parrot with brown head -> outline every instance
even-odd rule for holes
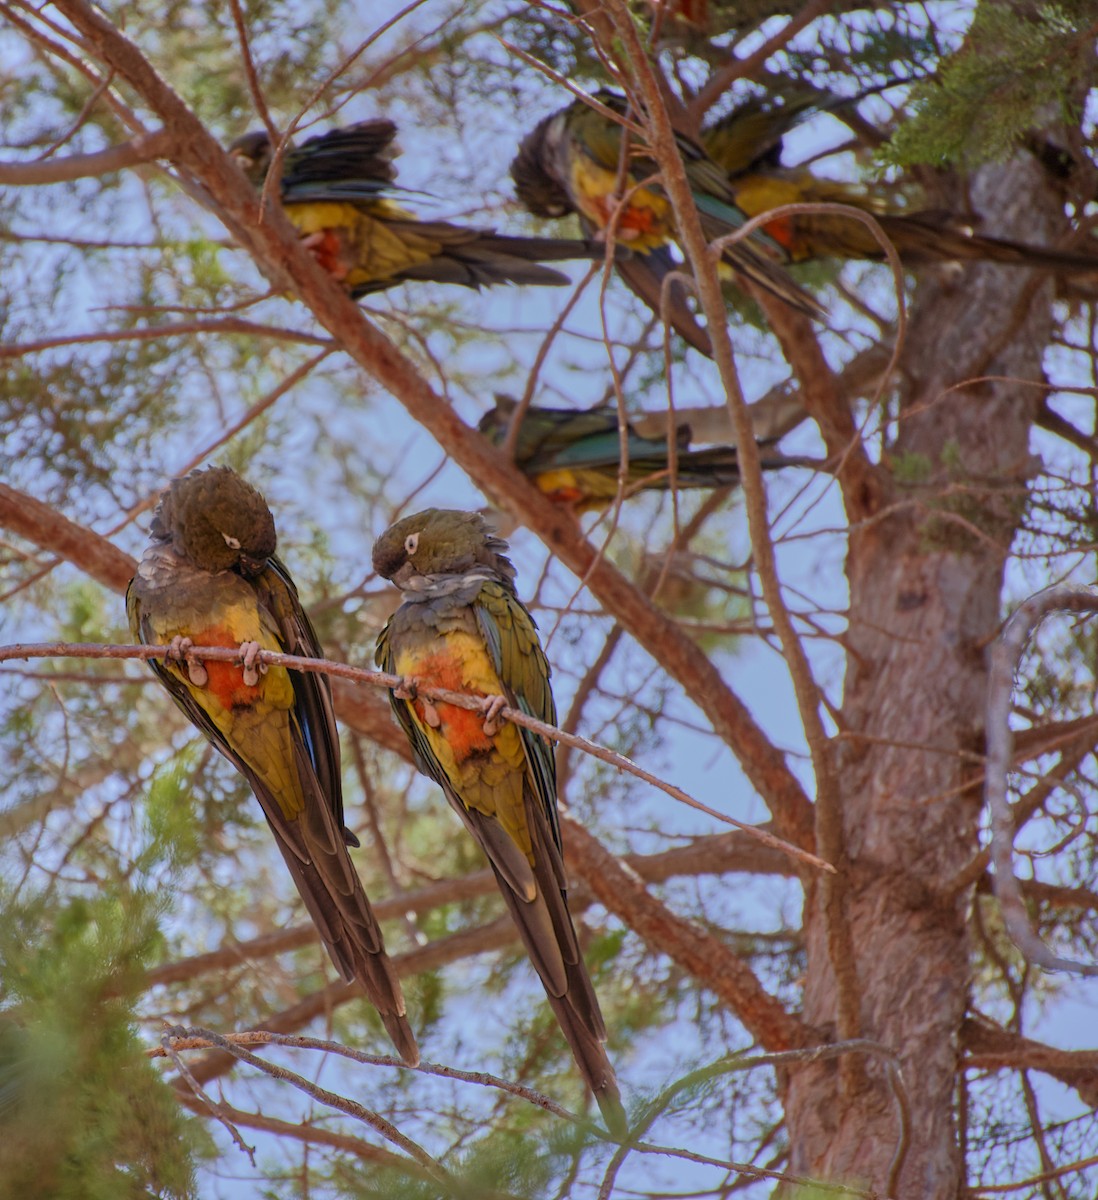
[[[276,526],[263,496],[228,467],[213,467],[176,479],[162,496],[152,522],[150,541],[127,592],[127,610],[133,635],[144,644],[173,646],[166,661],[148,660],[152,669],[182,712],[246,778],[258,800],[296,886],[333,961],[345,979],[358,981],[375,1007],[403,1059],[414,1066],[420,1058],[397,975],[386,954],[381,931],[347,849],[359,843],[344,824],[338,736],[327,676],[256,663],[261,650],[323,659],[321,646],[284,565],[276,556]],[[240,662],[201,661],[201,646],[240,647]]]
[[[593,96],[600,109],[580,98],[542,119],[522,141],[510,169],[520,203],[534,215],[554,219],[577,212],[583,232],[593,236],[612,236],[632,253],[615,266],[625,282],[655,313],[660,311],[663,278],[676,266],[667,249],[679,236],[671,203],[659,178],[659,169],[648,147],[622,125],[631,113],[625,97],[604,89]],[[758,231],[727,245],[722,254],[722,271],[733,279],[745,279],[800,312],[817,318],[825,315],[822,306],[790,278],[782,265],[787,255],[779,244]],[[676,140],[706,238],[712,242],[740,230],[749,217],[737,204],[724,173],[699,144],[681,133]],[[672,287],[667,299],[669,320],[681,337],[704,354],[711,355],[710,339],[692,315],[681,288]],[[624,139],[629,138],[625,180],[619,181]]]

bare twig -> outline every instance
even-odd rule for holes
[[[1002,910],[1005,926],[1019,949],[1028,960],[1047,969],[1070,971],[1089,976],[1098,975],[1098,964],[1078,962],[1055,955],[1032,929],[1021,890],[1013,868],[1014,815],[1008,800],[1008,776],[1013,743],[1010,725],[1014,674],[1031,635],[1043,618],[1053,612],[1098,613],[1098,587],[1061,583],[1030,596],[1010,617],[990,654],[986,724],[987,754],[985,797],[990,810],[995,892]]]
[[[274,1078],[287,1082],[320,1103],[342,1112],[366,1124],[402,1150],[440,1182],[448,1181],[448,1172],[421,1147],[379,1114],[354,1101],[322,1088],[294,1072],[258,1057],[236,1042],[206,1029],[186,1029],[178,1027],[168,1031],[169,1035],[186,1037],[199,1035],[213,1045]]]
[[[157,130],[100,151],[26,163],[0,162],[0,186],[29,186],[54,184],[89,177],[97,177],[134,167],[167,156],[173,141],[166,130]]]
[[[818,882],[825,911],[829,953],[837,985],[839,1034],[846,1040],[857,1036],[861,1027],[860,1000],[854,948],[845,911],[845,859],[839,794],[833,755],[820,712],[820,695],[804,650],[784,602],[769,529],[761,467],[749,413],[739,383],[717,268],[718,251],[707,244],[667,111],[663,104],[655,73],[640,42],[625,0],[607,0],[607,8],[635,73],[651,123],[647,139],[658,161],[663,186],[671,200],[682,245],[693,271],[713,351],[735,430],[744,498],[753,552],[766,603],[779,638],[795,693],[816,780],[815,832],[817,849],[837,870],[823,875]],[[859,1087],[858,1067],[845,1058],[840,1066],[850,1090]]]
[[[223,317],[204,321],[174,322],[122,330],[98,330],[22,343],[13,343],[0,346],[0,360],[9,360],[71,345],[154,340],[158,338],[214,334],[247,335],[320,346],[331,346],[330,339],[302,331],[269,326],[236,318]]]

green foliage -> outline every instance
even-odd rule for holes
[[[900,484],[915,485],[926,482],[931,476],[934,466],[926,455],[910,453],[894,453],[889,460],[895,480]]]
[[[177,1101],[147,1058],[134,1032],[132,1002],[141,989],[143,969],[159,947],[158,904],[146,893],[124,891],[61,904],[44,895],[27,902],[4,894],[0,927],[0,976],[4,981],[4,1007],[0,1015],[0,1195],[57,1200],[116,1200],[121,1197],[159,1197],[180,1200],[194,1195],[194,1158],[206,1145],[199,1125],[181,1114]]]
[[[1081,81],[1093,75],[1092,33],[1086,32],[1093,19],[1093,7],[1082,3],[1046,4],[1024,11],[1012,4],[985,2],[979,6],[965,45],[943,63],[935,78],[919,86],[913,94],[913,117],[899,127],[882,153],[884,160],[899,167],[920,164],[974,166],[1008,157],[1029,131],[1051,117],[1070,118]]]

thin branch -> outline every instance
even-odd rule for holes
[[[422,1061],[414,1067],[391,1055],[370,1054],[330,1040],[258,1030],[216,1036],[215,1041],[205,1029],[176,1029],[162,1046],[147,1048],[146,1055],[151,1058],[160,1057],[172,1050],[203,1049],[228,1045],[241,1047],[274,1045],[330,1053],[365,1066],[376,1066],[453,1080],[496,1089],[526,1101],[588,1131],[604,1140],[614,1141],[613,1136],[533,1089],[485,1072],[473,1072],[450,1066]]]
[[[772,55],[783,48],[794,36],[814,20],[830,11],[836,0],[809,0],[800,12],[790,18],[788,22],[754,51],[742,59],[733,59],[724,67],[713,72],[689,107],[690,114],[696,124],[700,124],[705,114],[727,91],[736,80],[743,78],[752,78]]]
[[[302,331],[269,326],[236,318],[219,318],[205,321],[173,322],[131,329],[92,331],[25,343],[13,343],[0,346],[0,360],[9,360],[70,345],[154,340],[158,338],[214,334],[247,335],[331,348],[332,340]]]
[[[728,331],[725,304],[717,271],[718,251],[708,246],[668,114],[661,98],[660,89],[624,0],[607,0],[607,7],[635,73],[650,120],[647,139],[659,164],[662,184],[671,201],[683,249],[693,271],[719,373],[735,430],[745,507],[755,561],[768,610],[780,640],[809,749],[816,782],[815,841],[821,855],[837,869],[818,880],[821,901],[824,906],[829,954],[837,985],[839,1036],[848,1040],[859,1035],[861,1002],[854,948],[845,909],[846,878],[841,806],[832,748],[823,725],[819,693],[806,655],[784,601],[768,523],[766,495],[751,420],[739,383],[734,355]],[[849,1091],[858,1088],[860,1063],[845,1058],[840,1065]]]
[[[563,742],[643,780],[686,805],[738,829],[772,849],[777,850],[816,870],[833,873],[834,868],[819,858],[758,828],[729,816],[695,799],[683,790],[643,769],[624,756],[579,736],[538,720],[517,709],[506,706],[500,710],[500,716],[543,737],[548,742]],[[169,646],[47,643],[0,646],[0,662],[20,659],[58,657],[124,659],[167,659],[172,652]],[[393,690],[408,682],[403,677],[356,667],[334,661],[260,650],[256,657],[256,663],[324,674]],[[446,703],[469,711],[482,712],[485,708],[485,697],[432,686],[425,680],[415,679],[417,693],[434,702]],[[196,645],[191,653],[194,658],[208,661],[239,662],[240,648]]]
[[[1089,976],[1098,976],[1098,964],[1078,962],[1055,955],[1033,930],[1013,867],[1014,815],[1008,799],[1008,775],[1013,747],[1010,717],[1012,709],[1014,675],[1033,631],[1050,612],[1098,613],[1098,587],[1060,583],[1028,598],[1009,619],[992,649],[989,662],[986,722],[987,756],[985,799],[990,810],[992,834],[991,857],[994,864],[995,893],[1001,907],[1006,928],[1026,959],[1047,969],[1070,971]]]
[[[896,1140],[887,1176],[884,1195],[895,1196],[900,1172],[911,1143],[911,1105],[897,1055],[882,1044],[868,1039],[853,1039],[847,1041],[758,1056],[731,1056],[685,1075],[668,1086],[649,1104],[630,1130],[630,1141],[622,1145],[609,1164],[599,1194],[599,1200],[610,1200],[612,1186],[617,1170],[639,1140],[681,1093],[726,1075],[768,1066],[780,1069],[793,1064],[805,1066],[850,1054],[871,1055],[882,1060],[897,1122]],[[788,1178],[783,1172],[760,1173],[760,1177]]]
[[[652,854],[623,855],[622,862],[646,883],[661,883],[677,877],[717,876],[738,873],[790,876],[796,873],[783,855],[762,850],[756,843],[735,831],[698,838],[688,845]],[[285,927],[242,942],[235,942],[206,953],[167,963],[147,971],[142,983],[144,989],[192,980],[209,973],[222,971],[315,943],[315,926],[310,922]],[[419,915],[442,907],[495,894],[499,885],[489,868],[454,878],[444,879],[411,891],[401,891],[380,900],[372,900],[372,908],[379,922],[394,919],[409,913]],[[590,888],[582,881],[569,889],[569,908],[575,915],[598,900]],[[575,819],[565,815],[562,821],[567,829],[583,829]]]
[[[1012,1031],[1003,1029],[984,1020],[968,1017],[961,1027],[961,1046],[965,1053],[963,1064],[966,1069],[989,1071],[1010,1070],[1024,1070],[1039,1071],[1052,1077],[1076,1091],[1083,1102],[1091,1108],[1098,1108],[1098,1050],[1065,1050],[1030,1039]]]
[[[354,1101],[319,1086],[292,1071],[254,1055],[244,1047],[209,1030],[190,1030],[176,1027],[167,1031],[167,1036],[189,1037],[198,1034],[231,1055],[273,1078],[289,1083],[320,1103],[344,1113],[364,1123],[400,1148],[441,1183],[449,1182],[449,1173],[421,1147],[379,1114]]]
[[[195,1096],[179,1093],[177,1097],[179,1103],[203,1118],[212,1114],[219,1119],[224,1118],[234,1126],[251,1128],[281,1137],[289,1137],[304,1143],[326,1147],[350,1154],[375,1166],[394,1168],[422,1179],[436,1182],[433,1176],[410,1159],[354,1137],[319,1126],[302,1122],[290,1122],[258,1113],[253,1113],[238,1109],[222,1100],[206,1102]]]
[[[55,184],[90,177],[97,177],[134,167],[167,156],[172,146],[172,138],[166,130],[158,130],[135,137],[129,141],[96,152],[32,162],[0,162],[0,186],[31,186]]]
[[[662,952],[713,993],[766,1049],[777,1051],[801,1047],[817,1037],[802,1021],[788,1013],[783,1004],[767,991],[749,965],[722,942],[693,921],[680,917],[649,892],[636,872],[612,854],[577,822],[567,818],[562,821],[567,860],[574,864],[597,899],[639,935],[649,946]]]

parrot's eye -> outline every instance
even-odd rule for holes
[[[237,550],[241,549],[241,544],[238,539],[226,533],[222,532],[221,536],[222,536],[227,546],[232,549]]]
[[[418,547],[420,534],[417,531],[408,535],[404,542],[404,549],[409,556],[414,555]]]

